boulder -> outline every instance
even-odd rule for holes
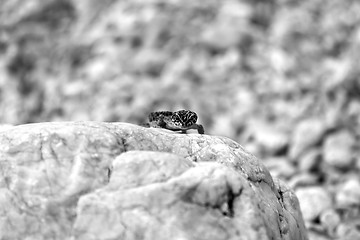
[[[125,123],[75,122],[52,122],[16,126],[0,132],[0,239],[159,239],[264,239],[277,239],[306,240],[307,236],[298,201],[294,193],[278,180],[274,181],[263,164],[234,141],[224,137],[194,134],[181,134],[162,129],[153,129]]]

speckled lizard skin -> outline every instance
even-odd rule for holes
[[[198,118],[196,113],[192,111],[188,110],[180,110],[175,112],[167,111],[161,111],[151,112],[148,117],[149,121],[147,125],[148,127],[163,128],[168,129],[174,131],[180,131],[185,134],[187,130],[192,129],[197,129],[199,134],[204,134],[204,127],[200,124],[196,124]]]

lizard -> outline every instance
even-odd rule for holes
[[[145,125],[148,127],[163,128],[174,131],[180,131],[185,134],[187,130],[192,129],[197,129],[199,134],[204,134],[204,127],[200,124],[196,124],[198,118],[196,113],[192,111],[188,110],[180,110],[175,112],[169,111],[161,111],[151,112],[148,117],[149,123]]]

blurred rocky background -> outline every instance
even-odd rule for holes
[[[285,181],[296,190],[311,239],[360,239],[360,156],[359,152],[360,118],[360,0],[302,0],[166,0],[129,1],[121,0],[0,0],[0,123],[5,124],[18,124],[48,121],[75,121],[82,120],[131,122],[136,124],[144,122],[149,112],[157,110],[169,110],[190,109],[198,113],[199,119],[208,134],[227,136],[242,144],[246,149],[263,160],[273,175]]]

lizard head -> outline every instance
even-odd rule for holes
[[[187,127],[191,126],[195,124],[197,120],[197,114],[194,112],[187,110],[180,110],[178,111],[173,113],[171,117],[171,121],[172,121],[174,125],[181,127]]]

